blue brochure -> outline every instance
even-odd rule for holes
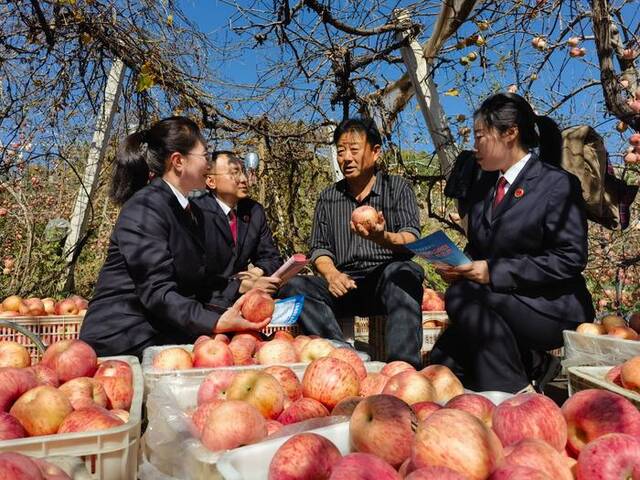
[[[304,303],[304,295],[296,295],[294,296],[276,301],[273,315],[269,326],[289,326],[295,324],[302,310]]]
[[[433,263],[440,263],[452,266],[457,266],[472,262],[441,229],[431,234],[414,242],[404,245],[416,255]]]

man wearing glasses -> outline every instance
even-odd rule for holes
[[[253,288],[260,288],[271,294],[275,293],[280,285],[279,279],[269,276],[283,264],[282,257],[274,242],[262,205],[248,197],[248,183],[242,161],[231,151],[217,151],[212,154],[211,164],[206,180],[208,193],[194,200],[203,212],[205,237],[207,274],[213,293],[211,303],[215,306],[225,308],[230,305],[242,294]]]

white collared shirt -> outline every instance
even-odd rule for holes
[[[189,200],[177,189],[170,183],[163,178],[163,180],[170,188],[176,197],[179,203],[184,210],[189,204]]]
[[[505,177],[507,182],[505,185],[505,194],[516,179],[531,157],[531,153],[527,153],[524,157],[514,164],[498,178],[498,182],[501,177]]]
[[[233,208],[229,206],[223,201],[216,196],[214,196],[216,200],[226,216],[229,217],[229,213],[232,209]],[[235,207],[234,209],[233,207],[234,212],[236,211]]]

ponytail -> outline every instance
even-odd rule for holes
[[[158,121],[148,129],[137,132],[127,136],[121,144],[118,152],[110,190],[110,197],[117,205],[122,205],[136,192],[148,184],[151,178],[163,176],[169,165],[168,160],[172,153],[177,152],[186,155],[199,143],[206,144],[196,123],[185,117],[175,116]]]
[[[540,159],[546,163],[559,167],[561,166],[563,140],[561,132],[556,122],[548,116],[536,116],[536,123],[539,133],[539,141]]]

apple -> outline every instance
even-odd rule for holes
[[[108,406],[113,409],[122,409],[127,411],[130,409],[133,397],[133,374],[130,366],[127,362],[120,360],[107,360],[100,363],[94,377],[102,386],[106,393],[108,400]]]
[[[425,467],[411,472],[408,476],[404,477],[407,480],[467,480],[467,477],[447,467],[436,466],[434,467]]]
[[[492,427],[504,447],[511,446],[524,439],[537,439],[545,441],[558,451],[563,451],[567,442],[567,427],[562,412],[553,400],[541,394],[533,393],[525,393],[505,400],[497,406],[493,412],[492,421]]]
[[[407,362],[403,361],[392,361],[385,365],[380,371],[381,374],[386,376],[391,377],[395,375],[404,371],[417,371],[412,365]]]
[[[272,316],[275,307],[275,303],[272,297],[262,290],[257,288],[254,288],[245,294],[245,299],[242,305],[241,310],[242,317],[253,323],[261,323]]]
[[[11,295],[3,300],[2,305],[4,311],[13,312],[19,312],[20,308],[23,304],[22,296],[15,295]]]
[[[606,328],[601,324],[592,323],[586,322],[588,323],[582,323],[577,327],[576,332],[581,334],[588,335],[592,335],[596,336],[598,335],[602,335],[606,333]]]
[[[362,205],[354,210],[351,215],[351,220],[355,226],[361,226],[369,232],[377,225],[380,223],[379,215],[375,208],[367,205]]]
[[[0,478],[10,480],[45,480],[37,464],[28,456],[15,452],[4,452],[0,454]]]
[[[352,366],[356,372],[360,381],[364,379],[368,375],[363,361],[355,350],[350,348],[342,347],[333,349],[329,354],[329,357],[336,358],[344,361]]]
[[[555,480],[573,480],[573,475],[563,453],[558,452],[555,448],[543,440],[535,439],[524,439],[505,449],[505,459],[501,465],[518,465],[533,468],[538,470]]]
[[[329,416],[330,414],[326,407],[321,403],[311,398],[303,398],[295,401],[285,408],[282,413],[278,416],[277,421],[284,425],[287,425],[314,418]]]
[[[122,409],[113,409],[109,411],[114,415],[115,415],[123,421],[123,423],[127,423],[129,421],[130,415],[129,411]]]
[[[50,368],[55,371],[58,377],[59,381],[63,383],[77,377],[90,377],[94,375],[97,369],[97,358],[96,353],[91,346],[81,340],[73,339],[75,340],[63,340],[50,345],[46,350],[41,360],[40,364]]]
[[[319,401],[330,410],[332,409],[343,399],[350,396],[357,396],[359,391],[359,381],[355,370],[347,363],[336,358],[328,357],[323,357],[312,362],[306,369],[302,380],[303,396],[312,398]]]
[[[423,401],[412,404],[411,407],[415,413],[419,421],[421,421],[425,419],[434,412],[442,408],[442,406],[437,403],[430,401]]]
[[[0,410],[5,412],[9,410],[16,400],[26,392],[32,389],[38,385],[37,379],[34,373],[29,369],[21,369],[10,367],[0,368]]]
[[[55,313],[55,308],[56,300],[52,298],[49,297],[42,299],[42,301],[46,316],[47,315],[54,315]]]
[[[43,302],[38,298],[28,298],[23,301],[24,305],[28,308],[29,315],[34,316],[42,316],[46,314],[45,308]]]
[[[253,354],[256,348],[257,342],[253,339],[243,339],[235,340],[235,336],[228,345],[231,351],[235,365],[250,365],[255,363],[253,359]]]
[[[59,301],[55,306],[55,315],[77,315],[79,311],[74,300],[69,298]]]
[[[216,400],[225,400],[227,397],[227,390],[231,385],[236,375],[236,372],[231,370],[214,370],[207,375],[199,387],[197,395],[197,404],[200,405]]]
[[[411,462],[417,469],[429,466],[444,466],[465,475],[472,480],[485,480],[489,475],[503,460],[503,448],[496,434],[480,420],[469,413],[460,410],[444,408],[433,413],[424,420],[418,424],[411,456]]]
[[[621,326],[623,327],[627,325],[623,318],[617,315],[606,315],[601,319],[601,323],[605,328],[607,332],[612,328],[617,326]]]
[[[390,377],[385,386],[382,393],[396,396],[410,405],[414,403],[426,401],[435,401],[436,397],[436,391],[431,382],[417,371],[406,370]]]
[[[274,334],[272,339],[284,340],[288,341],[293,342],[295,337],[289,332],[284,330],[277,330]]]
[[[301,398],[302,398],[302,385],[297,376],[291,368],[284,366],[270,366],[263,371],[271,375],[276,379],[283,389],[285,394],[285,406]]]
[[[86,299],[81,296],[77,295],[73,295],[68,298],[74,302],[78,311],[85,310],[89,309],[88,308],[88,303],[89,303]]]
[[[70,414],[74,409],[65,394],[53,387],[47,386],[38,386],[27,391],[15,402],[11,408],[9,413],[15,417],[22,425],[29,436],[48,435],[56,433],[66,416]]]
[[[54,464],[39,458],[32,458],[33,462],[37,465],[40,471],[43,476],[44,480],[72,480],[70,476],[61,468]]]
[[[611,328],[608,332],[608,336],[613,336],[628,340],[638,340],[638,336],[637,332],[629,327],[616,326]]]
[[[606,374],[605,379],[619,386],[624,388],[622,381],[621,375],[623,363],[610,369]]]
[[[395,468],[399,467],[411,454],[414,436],[414,430],[417,419],[415,414],[405,402],[394,396],[381,394],[364,398],[356,407],[351,416],[349,432],[351,445],[360,452],[373,454],[381,458]]]
[[[26,432],[18,420],[7,412],[0,412],[0,440],[8,440],[26,437],[27,433]]]
[[[301,355],[301,353],[305,345],[311,341],[311,338],[305,335],[298,335],[298,336],[294,338],[293,344],[295,349],[298,356],[299,358]]]
[[[383,460],[374,455],[367,453],[354,452],[347,455],[342,458],[333,466],[329,480],[401,480],[400,476],[396,470]]]
[[[453,398],[444,406],[447,408],[451,408],[467,412],[479,419],[488,427],[492,427],[492,419],[495,406],[489,399],[481,395],[474,393],[466,393]]]
[[[15,342],[11,341],[0,341],[0,367],[9,367],[22,368],[30,366],[31,362],[31,358],[29,352],[26,347]]]
[[[198,406],[192,413],[191,411],[190,417],[194,427],[192,431],[194,437],[199,438],[201,437],[203,429],[208,417],[209,413],[219,406],[224,400],[212,400],[212,401],[198,405]]]
[[[282,424],[276,420],[270,419],[266,421],[267,432],[267,436],[273,435],[275,433],[279,431],[283,428],[283,424]]]
[[[183,370],[193,368],[193,362],[191,354],[186,350],[180,347],[171,347],[162,350],[154,355],[152,364],[153,368],[159,370]]]
[[[567,449],[572,456],[577,455],[586,444],[608,433],[624,433],[640,438],[640,413],[630,401],[623,397],[608,390],[588,389],[577,392],[566,400],[561,408],[568,427],[568,434]]]
[[[69,400],[74,410],[77,410],[95,405],[105,408],[108,403],[108,398],[104,388],[98,380],[90,377],[79,377],[68,381],[59,387],[59,391],[65,394]]]
[[[58,433],[85,432],[103,430],[116,427],[124,424],[123,420],[106,409],[99,406],[93,406],[76,410],[67,416],[63,421],[58,430]]]
[[[212,339],[212,337],[205,335],[200,335],[195,341],[193,344],[193,350],[191,351],[195,352],[195,351],[199,344],[200,344],[205,341]],[[227,343],[228,345],[228,341],[224,343]]]
[[[254,406],[266,419],[276,419],[283,410],[284,406],[285,393],[282,387],[274,377],[262,371],[252,370],[237,373],[227,391],[227,399],[232,400],[243,400]]]
[[[298,362],[298,356],[292,342],[280,339],[275,339],[268,342],[264,343],[256,355],[256,359],[258,363],[264,365],[285,364]]]
[[[501,466],[495,470],[493,472],[488,478],[488,480],[555,480],[541,471],[531,467],[516,465],[508,465],[504,466]]]
[[[578,480],[601,479],[640,479],[640,442],[638,438],[627,434],[611,433],[600,437],[586,445],[579,454],[576,470]]]
[[[370,372],[360,383],[359,395],[364,396],[364,397],[377,394],[381,394],[388,380],[388,377],[380,373]]]
[[[353,397],[348,397],[342,400],[335,406],[331,412],[331,416],[351,416],[351,415],[356,407],[364,397],[358,396],[351,396]]]
[[[201,440],[204,446],[211,451],[227,450],[259,441],[267,436],[266,420],[254,406],[246,402],[237,400],[228,400],[223,402],[217,407],[210,411],[203,426]]]
[[[301,433],[290,438],[279,447],[272,459],[269,466],[268,476],[269,480],[316,479],[325,479],[329,477],[334,466],[341,459],[341,455],[337,447],[329,439],[314,433]]]
[[[640,391],[640,356],[635,356],[623,363],[620,368],[620,380],[624,388],[635,391]]]
[[[301,362],[308,363],[317,359],[329,356],[329,355],[335,348],[328,340],[320,338],[311,339],[311,340],[305,344],[299,355]]]
[[[429,380],[435,389],[435,401],[445,403],[455,397],[464,393],[464,388],[461,382],[449,368],[443,365],[429,365],[420,371],[420,374]]]
[[[226,366],[232,366],[234,363],[233,355],[228,345],[222,342],[217,341],[213,339],[207,339],[194,346],[193,357],[193,367],[198,368],[208,368]]]
[[[223,342],[224,343],[228,345],[230,342],[230,340],[228,336],[224,334],[216,334],[213,338],[214,340]],[[195,348],[195,343],[194,346]]]

